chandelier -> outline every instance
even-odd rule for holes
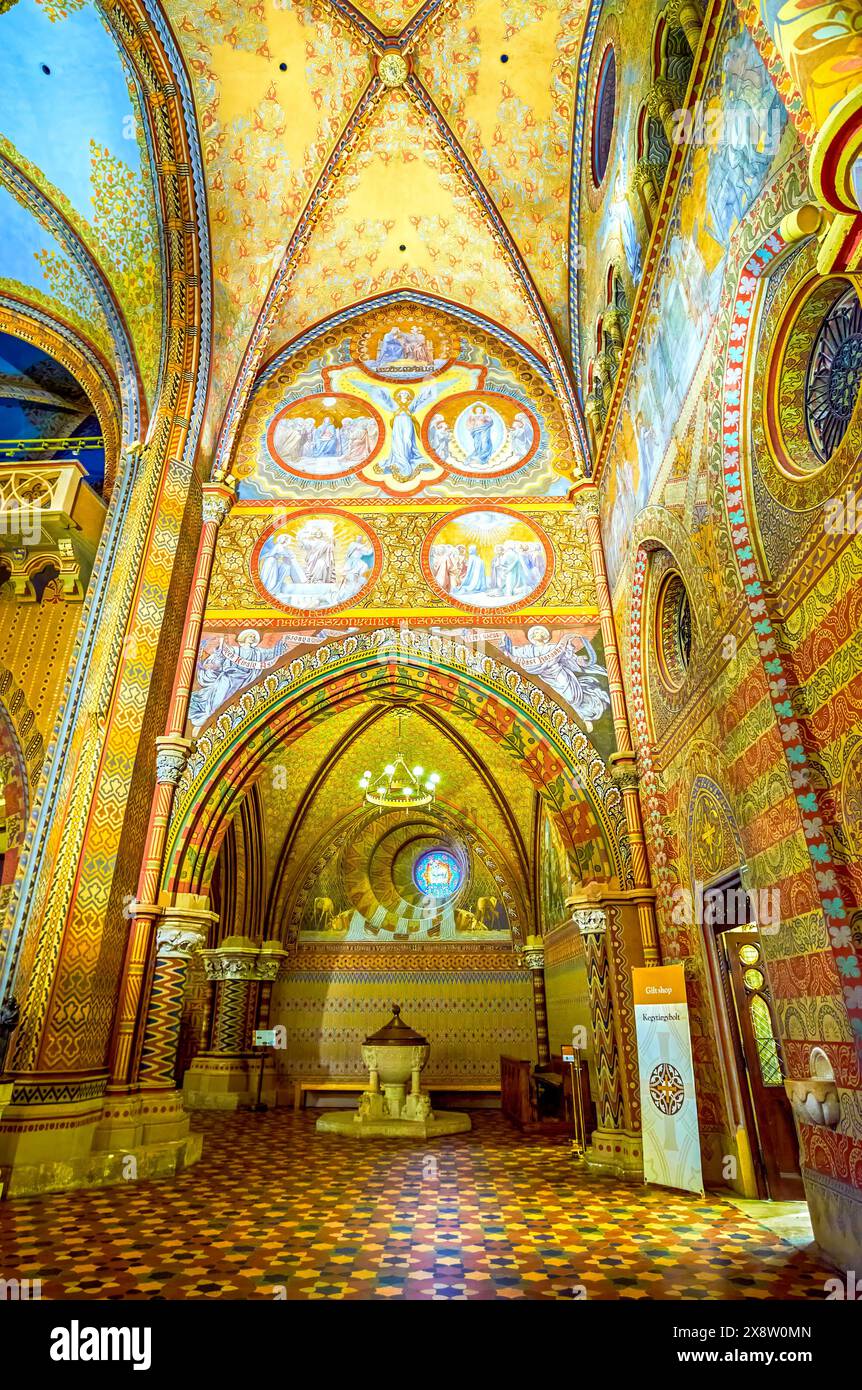
[[[377,775],[366,769],[358,784],[364,792],[366,803],[386,809],[416,809],[428,806],[433,802],[440,777],[435,771],[427,775],[424,767],[418,764],[410,768],[403,752],[402,717],[399,713],[398,720],[397,751],[386,763]]]

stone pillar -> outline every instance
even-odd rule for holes
[[[140,1070],[141,1089],[174,1089],[177,1052],[188,964],[191,954],[205,945],[207,923],[198,917],[180,919],[176,910],[174,915],[166,917],[156,930],[156,956],[148,1009],[143,1036]]]
[[[550,1062],[550,1053],[544,968],[544,942],[540,936],[528,936],[522,954],[524,963],[530,972],[532,985],[538,1062],[538,1066],[547,1066]]]
[[[191,744],[184,734],[187,710],[219,528],[235,501],[234,485],[223,481],[203,489],[203,521],[165,734],[155,740],[156,781],[137,896],[126,951],[111,1046],[108,1094],[121,1094],[134,1084],[141,1047],[141,1030],[145,1008],[145,987],[148,964],[152,956],[154,926],[160,911],[156,904],[160,887],[165,840],[177,784],[181,778]]]
[[[146,1003],[139,1026],[122,1035],[128,1042],[125,1064],[134,1082],[116,1088],[106,1097],[93,1148],[101,1151],[121,1149],[137,1153],[150,1146],[185,1145],[180,1155],[183,1166],[195,1160],[201,1152],[201,1136],[192,1134],[175,1077],[177,1052],[189,958],[203,947],[216,916],[209,909],[207,897],[180,893],[172,904],[139,906],[131,926],[134,936],[144,923],[153,949]],[[146,972],[144,962],[139,973],[139,995]]]
[[[251,992],[256,982],[271,987],[287,954],[279,941],[258,941],[235,935],[227,937],[217,948],[202,952],[205,971],[214,988],[212,1045],[195,1057],[184,1078],[183,1092],[186,1105],[192,1109],[232,1109],[255,1102],[262,1055],[264,1059],[261,1098],[270,1107],[277,1103],[277,1080],[273,1054],[262,1054],[251,1046],[249,1005]]]
[[[159,891],[166,834],[176,785],[182,773],[189,746],[184,737],[188,705],[195,669],[219,529],[235,501],[234,484],[223,481],[203,488],[202,526],[188,603],[179,658],[164,737],[156,739],[158,782],[153,800],[138,895],[143,902],[154,902]]]
[[[622,936],[608,920],[616,908],[606,907],[593,895],[568,900],[574,922],[583,937],[592,1030],[592,1047],[597,1125],[586,1152],[587,1166],[598,1171],[634,1178],[642,1178],[643,1168],[633,1014],[629,967],[624,957]]]

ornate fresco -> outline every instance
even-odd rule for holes
[[[86,336],[114,360],[113,336],[127,331],[147,397],[153,401],[161,355],[161,259],[149,154],[138,91],[107,27],[95,5],[45,5],[33,0],[20,0],[1,17],[0,80],[4,93],[3,131],[0,137],[0,181],[28,211],[9,220],[17,228],[18,255],[4,258],[0,291],[13,292],[23,286],[23,297],[84,327]],[[112,309],[123,317],[106,331],[105,316]],[[89,277],[76,250],[80,245],[93,270]],[[98,281],[111,283],[110,296],[93,288]],[[73,110],[74,120],[57,116]]]
[[[720,45],[704,100],[704,123],[710,111],[720,112],[727,132],[712,148],[706,137],[692,142],[646,315],[637,358],[601,480],[605,551],[612,588],[618,581],[629,553],[633,521],[647,504],[674,438],[674,426],[683,408],[696,371],[702,363],[724,283],[730,235],[751,206],[772,170],[782,163],[794,144],[781,103],[752,40],[731,8],[724,19]],[[744,137],[754,125],[763,135],[758,141]]]
[[[304,497],[334,492],[340,497],[371,492],[396,498],[459,493],[564,495],[575,471],[564,421],[544,379],[542,367],[492,335],[422,304],[394,305],[364,313],[343,329],[332,328],[295,354],[277,356],[260,376],[232,465],[243,498]]]
[[[462,619],[466,611],[495,623],[503,616],[535,614],[552,620],[595,616],[595,587],[580,520],[566,503],[523,503],[518,509],[488,504],[479,510],[463,506],[354,504],[350,506],[237,503],[221,528],[207,610],[212,621],[252,619],[272,626],[277,608],[293,614],[297,626],[306,611],[340,608],[342,624],[350,620],[365,625],[387,617],[425,623]]]

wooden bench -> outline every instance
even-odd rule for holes
[[[369,1085],[367,1079],[341,1079],[340,1080],[324,1079],[316,1080],[300,1079],[293,1081],[294,1099],[294,1109],[298,1110],[304,1108],[306,1094],[322,1092],[348,1093],[365,1091]],[[423,1089],[431,1093],[457,1093],[461,1094],[480,1093],[500,1093],[500,1081],[460,1081],[423,1082]]]

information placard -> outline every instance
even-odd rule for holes
[[[639,1067],[645,1181],[695,1192],[703,1192],[701,1158],[688,1012],[683,965],[636,968],[632,970]]]

